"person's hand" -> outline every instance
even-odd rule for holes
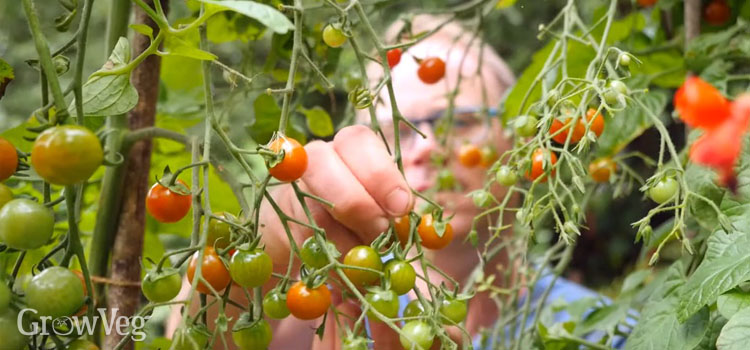
[[[339,131],[332,142],[313,141],[305,146],[309,158],[308,168],[298,183],[301,190],[331,202],[331,207],[307,197],[305,201],[317,226],[325,230],[328,240],[335,244],[342,255],[356,245],[369,244],[379,235],[388,229],[391,220],[409,213],[414,205],[414,197],[408,185],[382,140],[367,126],[350,126]],[[287,233],[277,213],[267,200],[261,206],[259,228],[262,233],[262,243],[274,262],[274,272],[286,274],[291,248]],[[313,322],[304,323],[291,317],[277,323],[272,348],[307,348],[312,341],[312,332],[299,332],[318,326]],[[285,214],[301,222],[309,221],[291,185],[281,185],[271,193],[273,200]],[[337,349],[338,345],[336,325],[333,317],[329,317],[324,340],[314,340],[314,349]],[[312,229],[292,222],[288,222],[291,235],[298,247],[313,234]],[[359,307],[348,302],[341,303],[335,290],[334,305],[337,309],[353,313],[359,312]],[[379,337],[377,347],[387,349],[394,340],[398,344],[397,337]],[[274,279],[267,288],[272,287],[278,281]],[[298,270],[298,258],[292,271]]]

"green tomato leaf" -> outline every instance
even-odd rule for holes
[[[267,144],[271,139],[274,133],[278,130],[280,121],[281,110],[276,101],[272,96],[265,94],[258,96],[253,105],[254,106],[255,118],[253,122],[246,128],[251,137],[259,144]],[[298,127],[290,121],[287,125],[287,136],[294,138],[304,145],[306,139],[304,133],[300,131]]]
[[[737,237],[734,243],[727,245],[725,249],[712,246],[714,236],[720,236],[725,233],[721,231],[714,234],[708,241],[708,248],[704,260],[690,277],[682,289],[679,306],[676,310],[680,321],[683,322],[700,309],[715,302],[719,295],[735,287],[750,278],[750,246],[748,242],[750,235],[742,232],[736,232],[731,235]],[[727,241],[721,241],[722,245]]]
[[[130,27],[132,29],[138,33],[148,37],[153,40],[153,29],[149,26],[145,24],[131,24]]]
[[[664,300],[651,302],[644,306],[643,311],[626,344],[625,350],[677,350],[692,349],[700,343],[708,327],[710,314],[707,308],[703,308],[683,323],[679,322],[675,309],[678,299],[671,297]]]
[[[301,112],[305,115],[307,122],[308,129],[312,132],[312,134],[318,137],[328,137],[334,133],[334,127],[329,114],[322,108],[317,106],[310,109],[301,108]]]
[[[718,297],[717,302],[717,306],[720,314],[726,318],[730,319],[738,312],[745,309],[750,309],[750,294],[742,292],[737,291],[733,291],[722,295]]]
[[[716,343],[717,349],[726,350],[745,350],[750,342],[750,308],[746,308],[738,312],[733,315],[722,329]]]
[[[164,41],[164,50],[162,51],[164,55],[173,55],[186,57],[201,60],[215,60],[217,57],[213,54],[200,49],[194,44],[175,35],[167,35]]]
[[[689,163],[684,176],[690,190],[699,194],[707,198],[718,207],[721,203],[726,191],[716,184],[716,174],[710,169]],[[717,213],[710,205],[711,204],[692,195],[689,199],[689,208],[693,218],[702,226],[713,231],[719,225]],[[693,135],[697,134],[697,132],[691,132],[691,140]]]
[[[119,74],[117,75],[93,76],[84,84],[82,97],[83,103],[83,111],[85,116],[106,116],[123,114],[134,108],[138,101],[138,96],[137,92],[130,82],[130,74]],[[99,71],[106,71],[115,69],[125,65],[130,61],[131,49],[127,38],[121,37],[117,43],[107,62]],[[75,114],[75,106],[73,102],[69,108],[71,114]]]
[[[580,335],[584,335],[596,330],[602,330],[607,331],[612,330],[622,321],[626,318],[629,307],[628,303],[622,304],[613,304],[604,306],[597,308],[586,317],[579,325],[576,329],[576,334]]]
[[[209,11],[219,12],[229,10],[245,15],[258,21],[276,33],[283,34],[288,32],[294,30],[294,26],[290,20],[280,12],[271,6],[255,2],[247,1],[223,1],[197,0],[201,2],[214,5]]]
[[[653,122],[647,113],[651,112],[660,117],[666,106],[668,98],[666,93],[658,90],[652,90],[642,95],[637,95],[632,98],[640,101],[646,106],[648,110],[644,110],[635,102],[630,102],[627,107],[609,118],[605,115],[606,122],[604,131],[599,139],[598,144],[597,156],[601,157],[614,155],[624,148],[633,140],[644,132],[653,125]]]
[[[0,100],[3,97],[7,86],[14,78],[14,73],[12,68],[7,62],[0,58]]]

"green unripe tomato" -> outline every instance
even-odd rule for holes
[[[492,204],[493,200],[492,195],[486,191],[482,190],[477,190],[479,191],[475,191],[472,195],[472,199],[475,205],[479,208],[486,208],[490,206]]]
[[[431,326],[426,322],[418,320],[410,321],[405,324],[401,331],[402,333],[399,338],[404,349],[427,350],[431,347],[434,341],[435,333]]]
[[[511,167],[503,165],[499,168],[496,174],[496,179],[499,184],[506,186],[511,186],[517,183],[518,177],[515,171]]]
[[[2,184],[0,184],[0,209],[7,203],[13,199],[13,195],[10,189],[6,186]]]
[[[182,329],[178,331],[173,339],[174,349],[185,350],[204,350],[208,343],[211,334],[205,326],[199,325],[201,326],[193,326],[187,329]]]
[[[548,97],[546,101],[546,102],[549,107],[553,107],[559,100],[561,96],[560,92],[558,90],[554,89],[549,91],[548,92]]]
[[[365,298],[372,308],[381,314],[388,318],[394,318],[398,316],[399,306],[399,301],[398,296],[393,290],[376,290],[366,294]],[[374,314],[371,310],[368,310],[368,316],[374,319],[381,319]]]
[[[178,295],[182,285],[182,279],[179,273],[176,270],[171,269],[167,270],[164,270],[159,274],[154,270],[147,273],[142,282],[142,291],[148,300],[155,303],[161,303],[170,301]]]
[[[530,116],[520,116],[514,120],[514,127],[516,131],[516,134],[522,137],[530,137],[536,135],[537,131],[537,125],[538,121],[536,117]]]
[[[208,236],[206,245],[213,247],[218,250],[225,249],[231,244],[231,232],[229,224],[220,220],[214,219],[212,218],[209,222]],[[215,215],[222,218],[228,219],[224,213],[219,213]]]
[[[322,268],[327,265],[328,265],[329,261],[325,251],[315,238],[313,235],[305,240],[300,251],[300,257],[303,263],[310,267],[318,269]]]
[[[268,322],[262,318],[254,322],[247,322],[240,321],[235,326],[232,335],[235,344],[242,350],[260,350],[267,349],[272,340],[272,331]]]
[[[618,61],[619,59],[619,65],[624,67],[628,67],[629,66],[631,62],[631,58],[629,54],[625,53],[623,53],[619,56]]]
[[[286,294],[282,294],[277,290],[272,290],[264,297],[263,302],[263,310],[266,316],[272,319],[283,319],[290,315],[290,311],[287,305],[287,298]]]
[[[621,81],[617,80],[612,80],[610,83],[610,88],[615,91],[623,95],[627,95],[628,93],[628,89],[626,84]]]
[[[251,251],[238,250],[232,257],[229,266],[229,271],[232,278],[237,284],[246,288],[260,287],[270,280],[272,273],[273,266],[271,258],[266,252],[260,249],[256,249]]]
[[[440,313],[443,318],[442,320],[444,324],[454,325],[460,323],[466,318],[468,310],[467,308],[467,304],[465,300],[449,299],[445,299],[442,303],[439,310]]]
[[[338,28],[331,24],[328,24],[324,29],[322,34],[324,42],[330,47],[337,48],[343,45],[347,41],[347,37],[340,28]]]
[[[47,244],[52,236],[54,227],[54,216],[52,211],[43,205],[28,199],[14,199],[5,204],[0,211],[0,242],[5,243],[8,247],[21,250],[29,250],[39,248]]]
[[[679,185],[675,179],[670,177],[668,177],[661,180],[655,184],[649,189],[648,193],[650,198],[656,203],[661,204],[673,199],[677,193],[679,188]]]
[[[11,290],[4,281],[0,280],[0,314],[4,314],[9,308],[11,300],[12,294]]]
[[[416,273],[413,267],[407,261],[391,260],[385,264],[384,271],[387,272],[390,284],[390,289],[397,293],[399,296],[407,293],[414,287],[416,279]]]
[[[443,169],[438,172],[438,190],[450,190],[454,189],[456,183],[454,174],[451,170]]]
[[[33,277],[26,290],[26,303],[28,307],[37,311],[39,317],[46,316],[57,318],[74,315],[83,305],[85,300],[84,289],[80,279],[75,273],[63,267],[55,266],[46,269],[39,274]]]
[[[414,299],[408,303],[403,312],[403,317],[406,318],[411,318],[423,316],[425,311],[420,302],[418,299]]]
[[[28,337],[22,334],[19,329],[17,321],[18,317],[17,313],[11,310],[7,310],[6,312],[0,314],[0,349],[5,350],[18,350],[27,349]]]

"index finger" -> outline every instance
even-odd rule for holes
[[[372,130],[365,126],[359,125],[347,127],[341,130],[334,139],[333,144],[334,149],[342,160],[371,196],[383,210],[387,214],[394,218],[408,214],[414,206],[414,197],[403,175],[387,150],[383,142]]]

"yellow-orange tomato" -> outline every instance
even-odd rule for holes
[[[7,180],[9,178],[16,172],[18,164],[18,157],[17,152],[15,148],[10,142],[3,138],[0,138],[0,182]]]
[[[213,247],[205,247],[201,270],[201,274],[204,280],[217,292],[222,292],[231,282],[231,277],[229,271],[221,260]],[[197,261],[200,252],[196,251],[190,260],[187,272],[188,281],[192,284],[197,266]],[[197,291],[204,294],[213,294],[205,283],[201,281],[197,287]]]
[[[611,175],[615,172],[617,168],[616,163],[609,158],[601,158],[591,162],[588,167],[590,176],[595,182],[604,183],[609,182]]]
[[[99,139],[94,133],[85,127],[76,125],[65,125],[50,128],[41,133],[35,141],[32,149],[31,162],[37,174],[51,184],[68,186],[85,181],[99,168],[103,161],[103,150]]]
[[[602,132],[604,131],[605,123],[604,119],[601,113],[597,113],[595,109],[591,108],[592,109],[588,109],[586,116],[587,121],[590,123],[589,130],[594,133],[597,137],[601,136]]]
[[[434,226],[434,220],[432,214],[424,214],[417,228],[417,231],[421,239],[422,246],[429,249],[437,250],[445,247],[453,240],[453,230],[450,223],[446,223],[444,232],[442,236],[438,236],[436,229]]]
[[[548,152],[546,149],[538,148],[533,153],[531,159],[531,167],[525,174],[526,178],[533,181],[541,177],[540,182],[547,182],[547,177],[545,174],[545,170],[543,166],[544,163],[545,153],[549,153],[550,159],[550,164],[547,165],[551,167],[557,162],[557,158],[556,154],[552,152]],[[550,176],[555,176],[555,168],[551,168]]]
[[[472,144],[465,144],[459,149],[459,153],[458,155],[460,164],[468,168],[476,167],[481,163],[482,157],[480,149],[476,146]]]
[[[407,244],[409,238],[410,232],[410,218],[408,214],[402,217],[394,219],[394,229],[397,236],[402,245]]]
[[[324,285],[314,288],[308,288],[304,283],[300,281],[291,286],[287,294],[287,306],[292,315],[301,320],[312,320],[324,315],[331,304],[331,294],[328,288]]]
[[[280,137],[271,142],[269,147],[273,152],[280,153],[283,149],[284,153],[284,158],[277,164],[269,169],[269,173],[275,178],[281,181],[290,182],[297,180],[303,175],[307,167],[308,159],[305,149],[297,140],[287,137]]]

